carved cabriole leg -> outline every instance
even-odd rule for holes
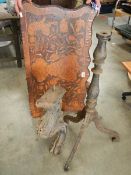
[[[109,35],[106,33],[100,33],[96,35],[98,39],[98,43],[93,55],[94,57],[94,62],[93,60],[94,66],[93,70],[92,68],[93,73],[93,77],[89,88],[87,91],[88,97],[87,95],[86,105],[83,111],[86,111],[86,113],[82,113],[85,115],[81,118],[84,118],[81,126],[80,131],[77,138],[73,148],[65,164],[64,169],[66,171],[68,171],[70,166],[70,164],[79,145],[83,134],[85,129],[90,123],[92,120],[95,124],[96,128],[105,133],[109,135],[112,139],[112,141],[117,140],[118,142],[119,138],[119,134],[116,132],[109,129],[105,128],[101,122],[101,121],[95,108],[97,104],[97,100],[99,93],[99,77],[101,72],[102,74],[102,69],[101,67],[106,57],[106,42],[110,39],[110,35]]]
[[[119,134],[115,131],[112,130],[105,127],[102,122],[101,117],[98,116],[98,112],[96,115],[94,115],[92,120],[94,123],[96,127],[99,131],[109,135],[109,137],[110,137],[112,141],[119,141],[120,137],[119,139]]]

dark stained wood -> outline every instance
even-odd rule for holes
[[[42,115],[42,110],[36,107],[35,103],[48,89],[54,85],[59,85],[66,89],[66,93],[63,98],[62,109],[65,111],[70,111],[77,112],[82,110],[84,106],[84,100],[86,96],[86,82],[89,76],[88,66],[90,62],[89,50],[91,43],[91,29],[93,20],[95,16],[95,12],[88,6],[84,6],[81,8],[73,10],[66,9],[54,6],[39,7],[28,3],[24,3],[23,18],[21,18],[21,23],[23,44],[24,56],[26,69],[26,73],[28,86],[30,107],[31,111],[33,117],[37,117]]]

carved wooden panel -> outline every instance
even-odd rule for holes
[[[35,104],[37,99],[41,97],[51,86],[55,85],[59,85],[66,89],[66,92],[63,98],[62,109],[66,111],[81,111],[84,105],[84,101],[86,94],[86,88],[85,84],[89,76],[89,72],[88,67],[90,60],[89,54],[89,50],[91,43],[91,29],[93,20],[95,16],[95,12],[88,6],[84,6],[81,8],[75,10],[71,10],[58,7],[54,6],[48,6],[40,7],[26,3],[24,4],[23,17],[21,20],[22,35],[24,55],[26,70],[27,81],[29,94],[29,100],[30,104],[31,112],[34,117],[42,116],[42,110],[37,108]]]

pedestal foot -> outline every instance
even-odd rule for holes
[[[93,121],[96,127],[99,131],[109,135],[110,139],[111,137],[112,142],[117,141],[117,143],[120,139],[119,134],[117,132],[107,128],[104,126],[101,120],[102,119],[97,116],[96,115],[93,119]]]

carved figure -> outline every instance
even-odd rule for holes
[[[55,154],[59,154],[61,150],[61,146],[62,146],[65,139],[66,133],[66,125],[67,125],[63,120],[63,113],[61,110],[61,106],[62,98],[66,91],[65,89],[59,86],[57,86],[55,87],[50,89],[36,101],[36,106],[39,108],[43,108],[45,111],[44,115],[42,116],[40,124],[39,124],[37,132],[39,136],[46,139],[51,137],[56,136],[55,140],[51,146],[49,151]]]

